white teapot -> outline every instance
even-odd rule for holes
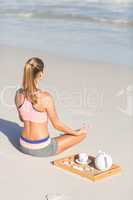
[[[95,164],[96,168],[102,171],[104,171],[109,170],[112,166],[112,157],[108,154],[104,153],[106,152],[99,151],[97,155],[95,160]]]

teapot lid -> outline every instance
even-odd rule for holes
[[[101,150],[100,151],[99,149],[98,154],[104,154],[106,153]]]

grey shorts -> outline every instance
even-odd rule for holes
[[[57,154],[58,147],[58,143],[56,139],[55,138],[51,138],[51,141],[49,145],[43,148],[39,149],[35,150],[37,149],[29,149],[21,145],[19,145],[19,147],[20,151],[24,153],[25,154],[27,154],[38,157],[44,157],[53,156]]]

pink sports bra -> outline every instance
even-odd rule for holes
[[[21,106],[20,105],[18,109],[20,113],[20,114],[22,117],[24,121],[28,121],[42,123],[47,121],[48,117],[47,118],[47,113],[45,112],[40,112],[35,109],[30,101],[29,101],[25,98],[24,102]]]

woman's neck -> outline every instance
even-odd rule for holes
[[[35,80],[35,84],[37,91],[39,88],[39,81]]]

